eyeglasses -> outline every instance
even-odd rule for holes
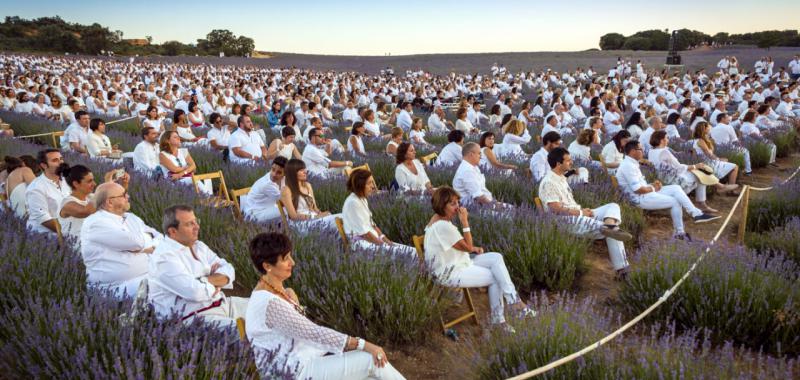
[[[124,197],[128,197],[129,195],[126,189],[121,195],[117,196],[108,197],[108,199],[111,199]]]

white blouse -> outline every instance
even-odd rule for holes
[[[90,157],[94,157],[99,156],[102,150],[106,150],[109,154],[113,149],[109,139],[106,135],[102,134],[94,133],[90,133],[89,136],[87,149]]]
[[[412,173],[403,163],[397,165],[395,172],[395,180],[397,181],[398,185],[402,191],[424,191],[428,188],[426,186],[430,181],[427,175],[423,164],[418,159],[414,159],[413,161],[417,174]]]
[[[365,155],[366,153],[362,138],[361,136],[351,135],[352,136],[348,137],[347,144],[347,149],[350,154],[356,154]],[[352,143],[353,137],[355,137],[357,147],[360,152],[361,153],[357,153],[355,148]]]
[[[93,198],[94,194],[90,194],[86,200],[81,200],[71,195],[68,196],[62,200],[57,216],[58,221],[62,228],[62,235],[73,237],[79,240],[82,226],[85,218],[67,217],[61,217],[61,209],[68,203],[72,202],[77,203],[82,206],[86,206]]]
[[[602,156],[603,162],[607,164],[612,163],[621,163],[624,158],[624,154],[618,151],[615,142],[612,140],[607,143],[604,147],[601,154]],[[613,174],[613,172],[616,169],[609,168],[609,173]]]
[[[575,140],[568,146],[568,151],[571,156],[572,160],[581,160],[590,161],[592,160],[591,155],[591,150],[590,146],[581,145]]]
[[[459,241],[463,239],[463,237],[456,227],[451,221],[440,220],[425,228],[424,244],[425,252],[425,260],[432,270],[435,276],[440,277],[462,270],[472,265],[468,252],[458,250],[453,246]]]
[[[371,232],[376,238],[381,236],[374,228],[374,223],[372,219],[372,215],[366,198],[359,197],[355,193],[351,193],[345,200],[342,211],[342,216],[345,233],[350,236],[361,236]]]

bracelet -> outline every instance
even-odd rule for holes
[[[462,228],[462,233],[467,233],[471,231],[471,228],[469,227],[465,227],[467,228]]]
[[[366,341],[364,339],[358,338],[357,350],[362,351],[364,350]]]

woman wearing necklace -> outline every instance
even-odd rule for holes
[[[286,358],[286,368],[293,368],[298,378],[353,379],[384,379],[391,380],[404,378],[389,362],[382,348],[361,338],[351,337],[328,328],[317,325],[307,318],[296,294],[290,289],[284,287],[284,281],[290,277],[295,263],[292,256],[292,244],[288,237],[280,233],[260,233],[250,243],[249,248],[252,261],[256,268],[262,275],[251,295],[246,314],[246,333],[254,348],[257,365],[263,369],[273,364],[263,360],[267,354],[278,349],[277,358]]]

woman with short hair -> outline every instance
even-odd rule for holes
[[[316,324],[307,318],[296,293],[290,288],[284,287],[284,282],[291,277],[295,263],[292,253],[292,243],[286,235],[272,232],[258,234],[250,241],[249,248],[251,260],[261,276],[249,299],[246,314],[246,334],[254,349],[256,365],[263,371],[276,367],[289,368],[298,379],[360,380],[365,379],[399,380],[404,378],[389,362],[385,352],[382,348],[361,338],[347,336],[336,331]],[[277,364],[267,360],[270,356],[286,362]],[[266,378],[270,373],[262,373]]]
[[[272,141],[268,147],[266,160],[271,160],[278,156],[282,156],[288,160],[293,158],[302,159],[302,156],[294,142],[296,138],[294,129],[289,127],[284,127],[281,131],[281,138],[277,138]]]
[[[631,140],[631,134],[626,130],[621,130],[615,134],[611,141],[606,144],[601,153],[602,162],[608,170],[608,173],[613,175],[624,159],[623,149],[626,143]]]
[[[591,146],[594,144],[599,144],[599,140],[595,129],[581,129],[576,139],[569,145],[568,150],[572,159],[588,162],[593,162],[591,155]]]
[[[434,189],[428,177],[423,164],[416,157],[416,151],[414,146],[407,142],[403,142],[398,146],[396,154],[396,161],[397,165],[395,171],[395,179],[401,191],[420,192],[425,192],[432,193]]]
[[[118,145],[112,145],[109,138],[105,135],[106,125],[102,119],[96,118],[90,121],[90,131],[87,148],[90,157],[109,157],[122,152],[118,149]]]
[[[393,127],[391,130],[391,137],[386,147],[385,153],[390,156],[394,157],[397,153],[397,149],[399,145],[403,142],[403,138],[404,132],[401,127]]]

